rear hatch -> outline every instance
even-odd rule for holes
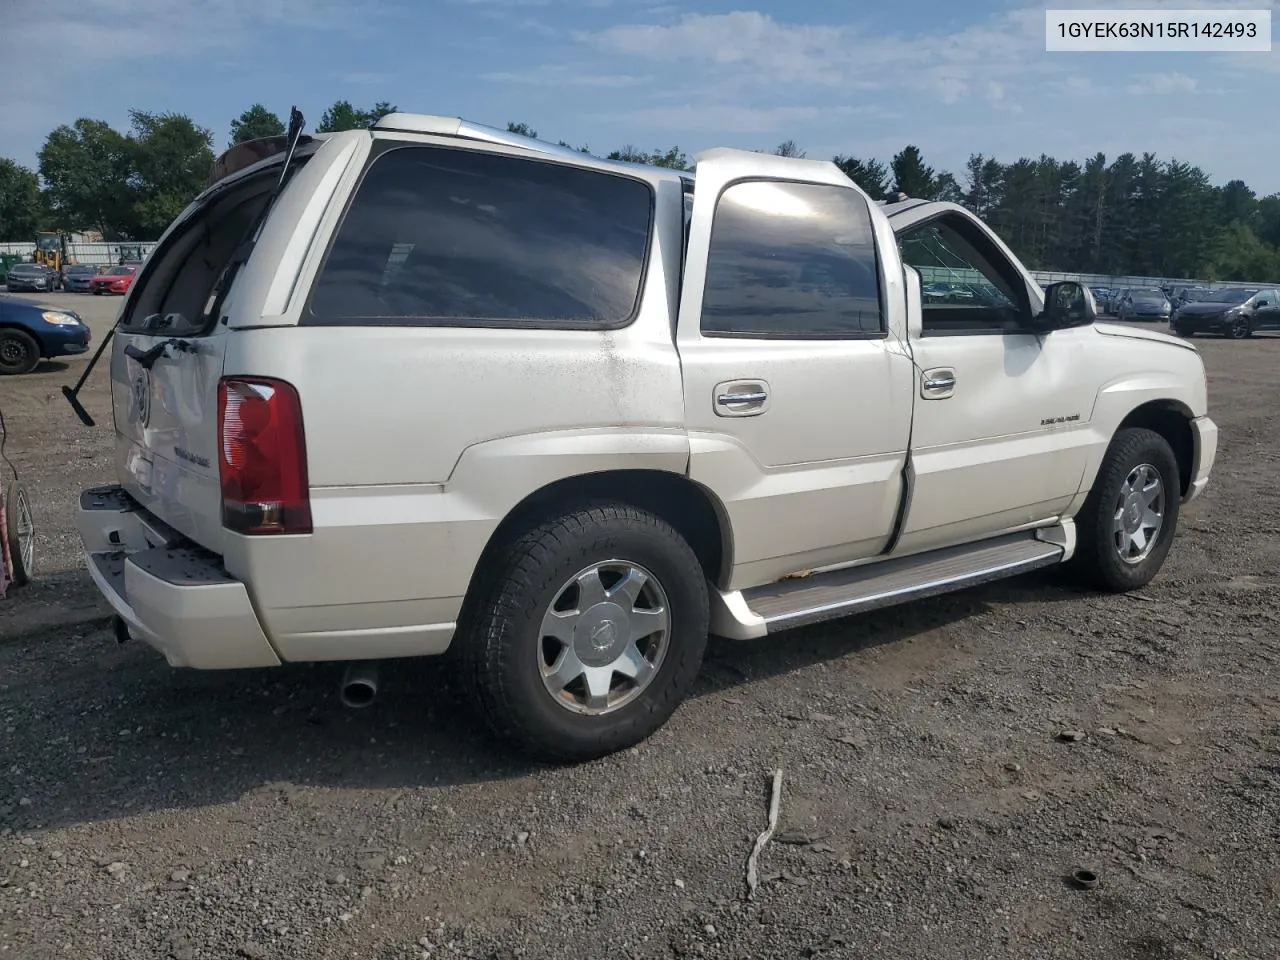
[[[250,270],[275,269],[280,263],[280,251],[249,246],[246,241],[268,229],[258,223],[279,181],[284,157],[278,141],[246,153],[243,144],[218,160],[221,179],[207,190],[172,224],[138,275],[122,309],[110,363],[111,392],[116,435],[115,456],[118,481],[144,507],[168,526],[215,553],[223,553],[222,499],[219,480],[219,386],[228,339],[245,320],[239,313],[262,310],[245,295]],[[315,190],[312,160],[326,144],[306,137],[295,154],[284,190],[271,204],[268,220],[275,234],[278,219],[290,217],[296,205],[283,202],[291,195]],[[249,166],[235,169],[233,151]],[[227,322],[234,313],[239,324]]]

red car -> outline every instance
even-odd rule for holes
[[[124,264],[110,268],[105,272],[92,278],[90,282],[90,290],[95,295],[100,295],[105,293],[122,295],[127,292],[141,264]]]

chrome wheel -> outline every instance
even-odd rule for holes
[[[1121,559],[1130,565],[1139,563],[1151,553],[1163,527],[1166,507],[1164,486],[1159,472],[1153,465],[1143,463],[1135,467],[1129,472],[1116,500],[1113,519],[1113,533],[1115,545]]]
[[[544,686],[555,702],[574,713],[595,716],[616,712],[639,696],[655,678],[668,649],[671,625],[667,594],[649,570],[628,561],[610,560],[591,565],[575,575],[557,593],[542,621],[538,651],[538,664]]]
[[[35,528],[30,505],[24,489],[18,488],[16,500],[17,514],[17,525],[16,536],[19,554],[25,574],[29,578],[34,573]]]

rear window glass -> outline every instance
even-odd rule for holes
[[[649,185],[632,178],[540,161],[439,147],[396,147],[376,158],[364,177],[338,231],[312,295],[309,312],[313,323],[504,325],[610,327],[626,324],[635,313],[649,244],[653,199]]]

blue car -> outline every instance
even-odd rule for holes
[[[90,292],[92,279],[98,275],[98,268],[91,264],[71,264],[63,268],[62,284],[63,289],[69,292]]]
[[[88,349],[91,337],[90,329],[75,312],[48,307],[23,299],[0,295],[0,375],[29,373],[43,359],[84,353]]]

